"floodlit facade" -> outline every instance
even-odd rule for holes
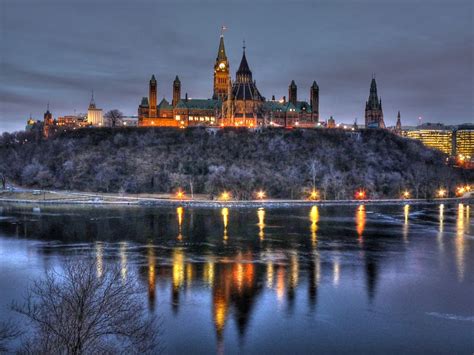
[[[431,148],[437,149],[448,155],[453,155],[453,131],[448,129],[440,128],[442,127],[436,128],[437,127],[429,128],[421,127],[417,129],[405,131],[405,136],[409,138],[420,140],[423,144]]]
[[[173,83],[173,98],[170,104],[165,98],[157,105],[158,83],[154,74],[149,83],[149,97],[143,97],[138,108],[138,125],[144,127],[163,126],[184,128],[190,126],[209,126],[222,127],[226,126],[243,127],[274,126],[291,127],[316,127],[319,120],[319,88],[315,80],[309,90],[309,102],[298,100],[296,83],[292,81],[289,87],[288,102],[285,97],[281,100],[268,100],[259,92],[248,63],[244,46],[241,62],[236,74],[235,81],[231,80],[229,60],[226,55],[223,35],[221,35],[217,55],[214,66],[213,87],[212,99],[190,99],[186,93],[184,98],[181,97],[181,82],[177,76]]]
[[[92,95],[87,114],[87,122],[93,126],[104,126],[104,122],[103,113],[102,109],[96,107],[93,92]]]
[[[459,126],[455,133],[455,139],[456,155],[465,157],[468,161],[474,159],[474,125],[469,126]]]

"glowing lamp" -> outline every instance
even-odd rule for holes
[[[446,196],[446,190],[442,189],[439,189],[438,192],[438,197],[442,198]]]
[[[230,193],[226,191],[225,191],[221,194],[220,198],[221,200],[226,201],[230,199]]]
[[[366,197],[366,192],[364,190],[360,190],[356,192],[356,199],[361,200],[365,199]]]
[[[267,196],[266,195],[264,191],[261,190],[257,192],[257,198],[262,200],[263,199]]]
[[[403,193],[403,197],[407,199],[410,197],[410,192],[408,191],[404,191]]]
[[[182,190],[179,190],[176,194],[176,198],[181,199],[183,199],[185,194],[184,193]]]
[[[319,199],[319,192],[317,190],[313,189],[310,194],[310,198],[311,200],[315,200]]]

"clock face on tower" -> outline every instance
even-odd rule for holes
[[[219,69],[223,70],[223,68],[224,70],[226,66],[225,63],[221,62],[219,65]]]

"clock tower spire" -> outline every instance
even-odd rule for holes
[[[223,32],[226,28],[223,25],[222,29],[218,51],[214,67],[214,76],[213,95],[213,99],[219,99],[224,100],[227,94],[228,87],[230,79],[229,70],[229,63],[226,55],[224,43],[224,37]]]

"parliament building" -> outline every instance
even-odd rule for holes
[[[158,84],[154,75],[150,78],[148,97],[143,97],[138,108],[138,126],[146,127],[155,126],[185,127],[190,126],[211,126],[222,127],[226,126],[245,127],[271,126],[288,127],[315,127],[319,121],[319,88],[315,81],[309,89],[309,102],[298,100],[296,83],[292,81],[289,86],[288,97],[277,101],[274,96],[269,101],[259,92],[248,63],[244,46],[241,61],[233,82],[231,77],[229,61],[226,54],[223,35],[221,35],[214,70],[212,99],[189,99],[186,93],[182,98],[180,78],[176,76],[172,88],[173,95],[171,103],[164,98],[158,104]]]

